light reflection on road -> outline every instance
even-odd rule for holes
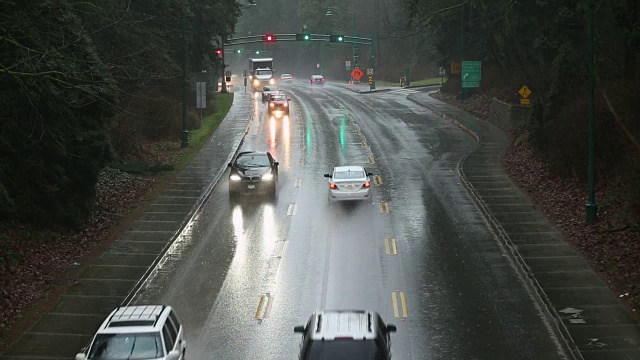
[[[277,220],[275,216],[274,209],[272,204],[263,204],[263,216],[262,238],[263,254],[270,254],[273,250],[276,239],[276,224]]]
[[[291,140],[290,135],[290,120],[289,115],[287,115],[283,118],[282,125],[283,129],[282,134],[283,132],[284,152],[285,152],[284,157],[285,155],[284,163],[286,167],[290,167],[290,144]]]
[[[240,205],[236,205],[233,209],[232,216],[232,220],[234,232],[234,238],[236,245],[236,250],[232,265],[233,266],[238,266],[246,261],[247,248],[248,246],[244,229],[243,214],[242,209]]]

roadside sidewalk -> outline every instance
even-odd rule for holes
[[[179,238],[195,212],[203,204],[226,169],[226,165],[241,145],[248,127],[253,119],[253,107],[250,93],[236,92],[230,110],[212,136],[193,160],[139,217],[126,232],[119,237],[73,284],[51,309],[46,313],[7,350],[0,355],[0,360],[37,359],[71,359],[88,343],[103,320],[114,308],[129,301],[170,246]]]
[[[461,178],[505,246],[519,265],[551,314],[555,323],[567,342],[575,358],[592,360],[615,359],[640,359],[640,324],[633,318],[610,290],[605,282],[599,278],[585,261],[562,237],[561,233],[534,206],[529,198],[511,181],[501,165],[503,155],[510,142],[504,131],[453,106],[434,99],[425,92],[412,94],[408,98],[418,104],[428,108],[445,119],[457,125],[479,141],[477,148],[462,161],[460,173]]]

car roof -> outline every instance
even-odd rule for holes
[[[165,320],[172,309],[170,306],[162,305],[142,305],[138,306],[125,306],[116,308],[105,320],[99,329],[97,333],[131,333],[159,331]]]
[[[248,155],[266,155],[269,153],[265,151],[259,151],[245,150],[247,151],[243,151],[239,152],[236,158],[241,156]]]
[[[378,322],[378,314],[372,311],[354,310],[325,310],[315,313],[312,317],[310,336],[314,340],[332,340],[343,337],[351,337],[354,339],[375,339]]]
[[[334,172],[349,172],[364,171],[364,170],[363,166],[336,166],[338,167],[334,167]]]

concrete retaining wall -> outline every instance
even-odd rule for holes
[[[490,112],[488,121],[506,131],[515,128],[527,125],[532,115],[533,110],[531,106],[519,105],[512,105],[499,100],[493,97],[490,108]]]

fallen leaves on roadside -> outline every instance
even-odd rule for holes
[[[525,141],[514,141],[507,150],[503,159],[503,164],[510,176],[522,190],[526,191],[536,205],[551,222],[561,230],[565,239],[577,250],[608,284],[615,293],[625,295],[620,297],[634,313],[640,308],[640,228],[632,226],[621,219],[625,218],[623,211],[627,208],[625,196],[614,191],[616,184],[625,180],[619,178],[609,179],[609,183],[603,182],[596,187],[596,197],[598,204],[598,220],[592,224],[586,224],[587,184],[576,179],[558,177],[551,172],[549,164],[537,156],[531,146]],[[510,96],[508,92],[493,90],[485,93],[478,94],[462,102],[454,94],[440,93],[431,94],[433,97],[469,112],[481,119],[487,120],[491,102],[494,97],[504,100]],[[510,132],[512,140],[526,137],[526,130],[518,129]]]
[[[59,279],[71,268],[78,265],[78,260],[94,251],[116,222],[130,211],[149,191],[155,180],[148,178],[131,175],[115,169],[105,168],[100,174],[96,189],[97,203],[84,229],[79,232],[64,230],[55,232],[30,225],[13,222],[9,223],[0,223],[0,257],[10,255],[19,258],[19,263],[0,272],[0,282],[2,289],[0,296],[0,334],[4,334],[18,318],[36,302],[45,297],[54,286],[66,284],[65,279]]]

